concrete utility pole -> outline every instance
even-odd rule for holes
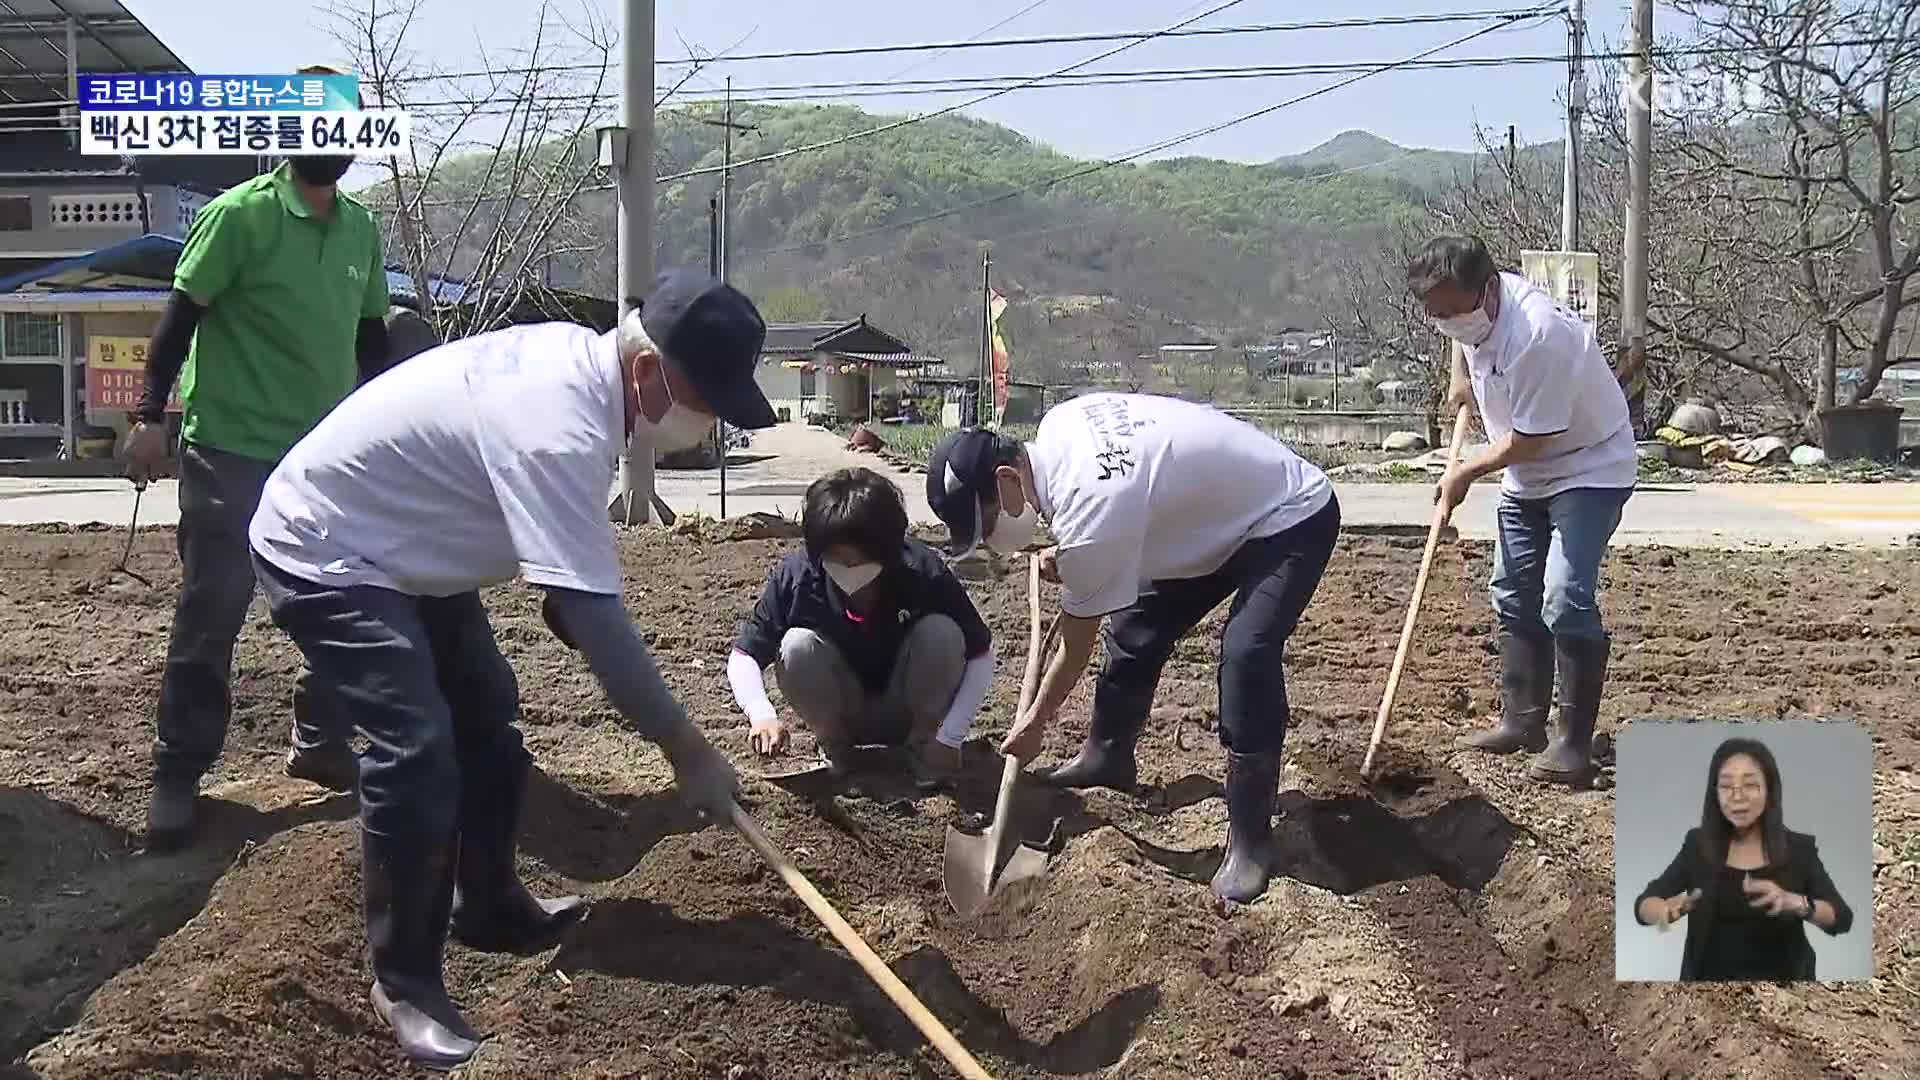
[[[734,122],[732,118],[731,77],[728,76],[724,118],[719,121],[703,118],[700,122],[723,128],[723,163],[720,195],[710,202],[710,274],[723,281],[728,281],[728,254],[730,247],[730,212],[731,196],[730,181],[732,136],[735,131],[758,131],[755,125]],[[725,422],[716,419],[720,502],[720,517],[726,517],[727,430]]]
[[[655,183],[654,170],[654,81],[655,7],[653,0],[624,0],[622,37],[623,95],[623,127],[602,130],[601,163],[614,171],[618,187],[617,246],[617,285],[620,315],[624,317],[649,287],[653,276]],[[642,435],[631,442],[621,459],[608,513],[615,523],[647,524],[655,498],[654,474],[655,450]]]
[[[1644,356],[1648,294],[1648,282],[1651,140],[1653,83],[1650,59],[1653,37],[1653,0],[1633,0],[1633,17],[1628,76],[1627,126],[1630,186],[1626,225],[1621,313],[1621,342],[1633,357]]]
[[[1561,240],[1562,251],[1578,251],[1580,187],[1579,182],[1581,117],[1585,106],[1586,83],[1584,71],[1584,49],[1585,29],[1583,0],[1571,0],[1569,15],[1569,29],[1565,148]]]

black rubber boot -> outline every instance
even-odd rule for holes
[[[412,851],[363,831],[363,869],[367,926],[375,982],[369,994],[378,1017],[391,1028],[403,1054],[418,1066],[446,1071],[465,1063],[478,1048],[480,1041],[446,993],[441,969],[454,883],[454,853],[451,846],[425,851]]]
[[[191,840],[196,817],[197,781],[195,777],[156,773],[153,780],[146,824],[145,845],[149,851],[162,852],[177,850],[187,845]]]
[[[452,937],[466,947],[487,952],[526,954],[539,952],[556,945],[565,931],[586,916],[589,902],[577,894],[543,900],[532,895],[519,878],[515,860],[518,827],[531,764],[524,754],[517,754],[503,764],[490,797],[463,800],[460,822],[459,856],[452,913]]]
[[[1241,904],[1250,903],[1265,892],[1270,877],[1272,826],[1281,768],[1281,755],[1278,751],[1261,754],[1240,754],[1227,752],[1225,791],[1230,820],[1225,858],[1211,881],[1211,891],[1216,898]]]
[[[297,746],[289,750],[284,771],[289,777],[308,781],[337,792],[353,792],[357,786],[359,767],[357,758],[345,744],[331,744],[326,746],[303,748]]]
[[[1493,728],[1458,738],[1455,743],[1456,749],[1468,749],[1495,754],[1510,754],[1524,750],[1537,754],[1547,748],[1547,719],[1552,700],[1554,680],[1554,656],[1550,639],[1503,633],[1500,638],[1502,665],[1501,691],[1502,699],[1500,723]]]
[[[1610,640],[1604,636],[1598,639],[1555,638],[1555,649],[1561,693],[1558,733],[1546,750],[1535,758],[1529,770],[1533,779],[1576,786],[1588,779],[1591,769],[1592,741],[1605,682]]]
[[[1137,783],[1137,764],[1134,751],[1135,738],[1105,738],[1089,735],[1078,754],[1067,763],[1035,773],[1036,777],[1054,786],[1077,789],[1095,787],[1105,787],[1124,792],[1131,792]]]

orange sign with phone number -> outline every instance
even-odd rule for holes
[[[144,388],[148,341],[138,337],[89,336],[86,378],[88,409],[127,412],[137,407]],[[181,412],[177,384],[167,404],[168,412]]]

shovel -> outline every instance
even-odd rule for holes
[[[1023,767],[1019,759],[1008,755],[1005,760],[992,820],[983,835],[970,835],[950,825],[945,838],[944,871],[947,896],[956,912],[966,919],[982,913],[997,893],[1012,882],[1039,877],[1047,867],[1047,853],[1027,845],[1016,845],[1009,855],[1006,849],[1013,793]],[[1037,555],[1030,559],[1029,590],[1029,650],[1021,689],[1019,715],[1024,715],[1037,693],[1043,657],[1049,652],[1059,629],[1057,620],[1049,627],[1043,642],[1041,633],[1040,562]]]

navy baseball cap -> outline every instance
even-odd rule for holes
[[[702,271],[672,269],[658,275],[648,296],[639,305],[643,328],[661,353],[668,357],[723,422],[741,429],[761,429],[773,426],[778,418],[754,379],[766,334],[766,324],[752,302],[742,292]]]
[[[934,447],[928,462],[926,497],[929,507],[949,530],[948,554],[957,556],[969,551],[981,541],[980,507],[983,501],[998,502],[994,473],[998,463],[995,459],[996,435],[984,429],[962,429],[946,436]]]

